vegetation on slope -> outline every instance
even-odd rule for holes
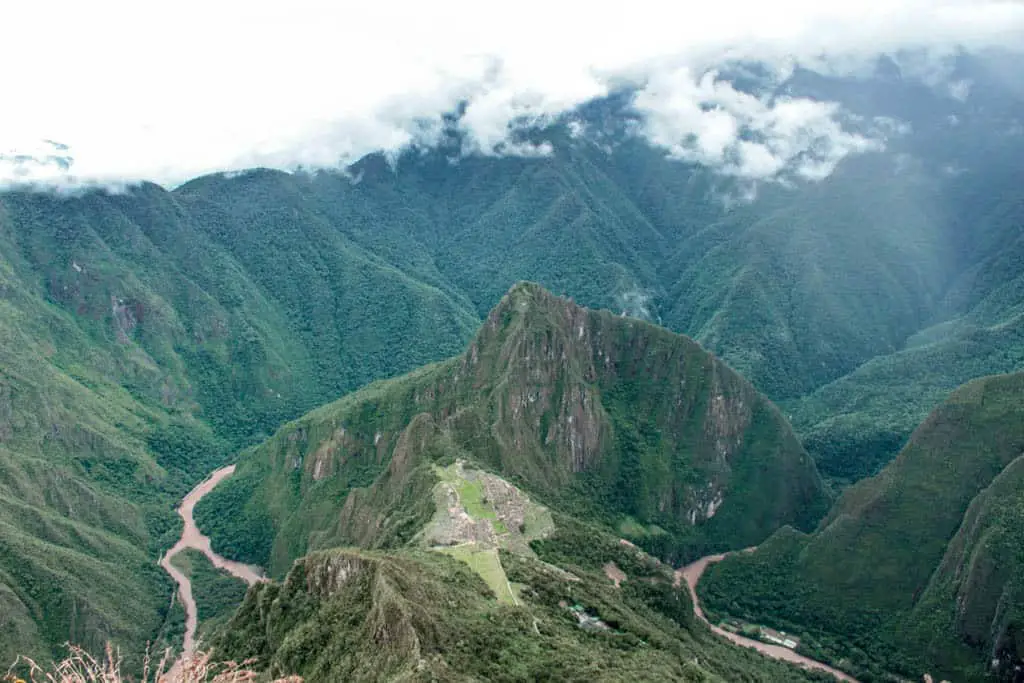
[[[172,584],[156,565],[156,558],[171,542],[179,524],[172,510],[180,496],[235,449],[271,432],[283,420],[374,377],[402,371],[462,346],[476,322],[467,308],[353,247],[332,243],[330,264],[317,277],[331,287],[315,303],[337,320],[304,318],[296,303],[314,284],[295,280],[296,271],[248,272],[237,254],[259,259],[282,251],[282,244],[220,243],[217,236],[229,227],[254,237],[274,230],[250,216],[197,219],[182,199],[151,185],[117,196],[94,191],[75,198],[13,191],[0,195],[0,494],[0,602],[0,661],[22,653],[46,659],[68,639],[96,650],[112,638],[136,665],[146,643],[166,629]],[[313,364],[309,354],[312,338],[325,339],[321,324],[343,331],[365,326],[393,339],[345,333]],[[403,301],[416,312],[392,316],[372,295]],[[373,280],[374,287],[341,275],[342,271]]]
[[[915,346],[892,355],[873,359],[849,375],[819,389],[809,396],[784,407],[822,472],[838,482],[847,484],[877,473],[906,443],[914,429],[926,418],[932,406],[941,402],[958,386],[976,377],[996,372],[1010,372],[1024,366],[1024,318],[1018,315],[1006,322],[983,328],[967,328],[945,333],[941,340]]]
[[[807,536],[790,530],[778,533],[755,553],[732,557],[710,569],[700,591],[709,608],[803,632],[833,654],[863,669],[865,680],[881,680],[886,669],[910,676],[926,671],[957,680],[980,680],[988,670],[1002,680],[1014,680],[1024,662],[1020,646],[1021,614],[1019,522],[1020,499],[1020,459],[1024,446],[1024,373],[979,379],[960,388],[917,429],[907,447],[883,472],[848,489],[816,532]]]
[[[263,584],[252,590],[217,642],[217,654],[237,658],[256,657],[274,674],[297,673],[310,681],[354,680],[495,681],[558,680],[800,681],[812,678],[796,669],[735,648],[690,625],[692,609],[684,588],[673,587],[670,569],[654,564],[645,575],[616,588],[603,575],[581,572],[573,576],[522,555],[504,553],[502,560],[522,599],[515,606],[499,602],[478,576],[442,553],[407,550],[386,551],[332,550],[314,553],[296,562],[282,583]],[[591,553],[620,545],[613,539],[590,535]],[[666,599],[680,602],[681,621],[656,608]]]
[[[678,562],[712,551],[755,544],[784,523],[810,528],[829,505],[813,464],[778,411],[739,376],[688,339],[641,321],[581,308],[532,284],[519,284],[501,301],[463,355],[393,380],[376,383],[285,426],[265,444],[242,455],[235,485],[215,490],[196,507],[197,520],[219,550],[259,563],[280,577],[296,558],[311,550],[349,544],[381,548],[405,544],[433,516],[434,463],[447,464],[459,458],[506,478],[549,507],[617,529],[626,521],[646,527],[634,540],[663,559]]]
[[[761,187],[751,204],[735,200],[750,189],[669,158],[628,133],[635,117],[628,92],[591,104],[577,114],[584,126],[571,132],[562,120],[543,132],[555,143],[552,156],[528,159],[463,157],[457,144],[390,160],[374,154],[341,173],[287,174],[263,170],[199,178],[171,192],[146,184],[115,194],[95,190],[67,196],[17,191],[0,193],[0,500],[8,552],[0,568],[0,626],[18,635],[0,641],[0,658],[21,650],[43,655],[70,637],[98,645],[109,636],[133,652],[168,625],[170,581],[141,569],[121,578],[132,600],[111,600],[110,567],[148,567],[175,532],[174,501],[229,454],[267,438],[284,422],[358,387],[459,352],[485,314],[513,282],[526,277],[587,304],[644,316],[691,335],[774,397],[792,399],[791,412],[825,475],[844,483],[877,470],[945,390],[974,375],[1019,368],[1020,224],[1021,220],[1019,102],[982,63],[964,63],[960,76],[976,84],[967,103],[897,79],[818,79],[799,73],[788,83],[754,83],[762,94],[808,94],[843,102],[869,125],[880,115],[907,121],[912,131],[891,134],[887,152],[850,160],[822,183]],[[661,424],[635,423],[626,406],[649,387],[602,387],[603,418],[624,456],[616,471],[651,460]],[[658,552],[698,552],[700,538],[674,548],[680,533],[634,519],[652,505],[651,491],[616,499],[604,472],[576,485],[576,500],[603,495],[593,515],[617,505],[614,522],[653,542],[672,542]],[[276,513],[252,505],[219,542],[247,560],[270,557]],[[399,537],[430,511],[416,509],[409,518],[365,522],[360,533]],[[250,499],[257,471],[230,483],[239,502]],[[378,488],[362,509],[402,498],[399,489]],[[299,543],[279,557],[281,571],[308,540],[299,527]],[[427,467],[410,479],[421,493],[433,484]],[[380,470],[372,464],[350,486],[367,486]],[[554,497],[570,505],[570,490],[559,488]]]

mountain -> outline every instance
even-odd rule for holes
[[[462,356],[371,385],[286,425],[268,441],[244,454],[234,475],[201,501],[195,514],[219,551],[260,563],[282,581],[257,587],[215,641],[220,656],[265,661],[275,674],[299,673],[311,680],[387,680],[403,676],[418,680],[527,680],[564,670],[569,678],[657,676],[669,680],[787,680],[800,675],[762,663],[739,676],[738,656],[693,623],[692,607],[671,566],[708,552],[754,544],[785,523],[810,529],[829,503],[813,464],[776,408],[741,377],[690,340],[645,322],[580,307],[533,284],[519,283],[501,300]],[[665,564],[618,537],[623,536],[673,564]],[[580,630],[580,623],[607,635],[596,638]]]
[[[351,680],[384,681],[659,680],[721,682],[730,681],[768,682],[824,680],[817,676],[733,646],[692,623],[692,607],[685,589],[673,586],[672,574],[665,566],[611,538],[589,535],[586,540],[594,562],[617,560],[628,577],[615,587],[597,564],[573,565],[570,573],[540,559],[503,551],[501,557],[517,599],[514,604],[500,602],[477,574],[445,553],[410,549],[383,551],[340,549],[316,552],[297,561],[283,582],[262,584],[249,592],[237,614],[215,642],[217,655],[242,658],[257,657],[272,673],[298,672],[308,681]]]
[[[345,545],[388,547],[405,545],[432,516],[435,464],[461,459],[501,475],[555,510],[611,528],[664,560],[678,563],[714,551],[757,543],[782,524],[810,528],[827,509],[829,501],[813,464],[778,410],[736,373],[688,339],[642,321],[580,307],[533,284],[521,283],[510,289],[462,355],[402,377],[373,384],[286,425],[265,443],[243,454],[236,474],[197,505],[197,520],[220,552],[266,567],[272,574],[281,576],[298,557],[310,551]]]
[[[159,640],[180,616],[168,611],[172,587],[153,562],[171,544],[178,523],[173,511],[177,499],[231,451],[269,434],[284,420],[376,377],[400,372],[459,350],[478,323],[468,305],[372,256],[335,234],[333,242],[316,244],[318,221],[308,217],[289,235],[286,221],[259,211],[241,216],[214,215],[216,204],[178,197],[149,184],[119,195],[97,192],[71,197],[12,191],[0,196],[0,482],[2,502],[0,659],[22,653],[43,656],[69,639],[95,649],[112,637],[135,657],[148,640]]]
[[[865,680],[885,680],[883,670],[913,676],[925,671],[954,680],[1018,680],[1024,667],[1024,599],[1021,512],[1024,501],[1021,472],[1024,449],[1024,373],[981,378],[958,389],[920,425],[898,457],[880,473],[849,488],[813,534],[781,530],[755,552],[728,558],[710,571],[700,589],[712,609],[775,625],[795,633],[803,632],[833,658],[866,671]]]
[[[146,641],[175,640],[181,612],[171,607],[172,584],[153,567],[177,531],[174,503],[195,482],[239,451],[270,438],[282,424],[360,387],[457,354],[512,284],[526,278],[587,305],[645,318],[692,337],[780,404],[830,485],[839,488],[878,471],[904,445],[911,431],[952,388],[976,376],[1022,369],[1019,328],[1022,128],[1015,66],[990,57],[958,59],[954,76],[974,84],[966,100],[889,65],[870,77],[748,76],[744,88],[768,102],[803,96],[840,102],[850,115],[842,125],[884,141],[884,148],[845,159],[822,181],[751,184],[668,156],[639,137],[634,93],[617,92],[530,133],[553,143],[549,157],[519,158],[464,155],[458,139],[391,157],[374,154],[341,171],[285,173],[263,169],[200,177],[171,190],[146,183],[118,190],[33,191],[12,188],[0,192],[0,545],[0,659],[22,651],[45,658],[69,638],[96,649],[109,636],[136,655]],[[646,547],[681,557],[725,537],[667,541],[655,532]],[[612,503],[642,512],[651,506],[650,492]],[[637,423],[632,453],[646,450],[652,426]],[[604,406],[610,424],[632,419]],[[587,497],[552,485],[553,497]],[[596,481],[596,493],[609,499],[609,481]],[[283,573],[296,555],[284,552],[277,567]]]
[[[878,471],[905,442],[918,423],[956,387],[976,377],[1020,370],[1024,361],[1021,272],[1024,201],[1008,149],[988,149],[987,171],[967,174],[947,189],[960,215],[953,224],[960,235],[954,249],[963,268],[945,287],[934,323],[909,336],[898,351],[873,358],[851,372],[784,406],[822,470],[835,478],[853,481]]]

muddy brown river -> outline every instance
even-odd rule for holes
[[[160,565],[174,580],[178,586],[177,596],[186,611],[186,627],[182,651],[167,675],[168,679],[175,680],[185,661],[194,654],[196,645],[195,637],[198,624],[198,612],[192,592],[191,581],[171,561],[175,555],[187,549],[194,549],[203,553],[215,567],[222,569],[250,585],[265,580],[259,568],[226,559],[213,552],[210,539],[201,533],[196,526],[193,516],[194,506],[224,479],[235,471],[235,464],[217,470],[186,495],[178,509],[178,513],[185,522],[181,537],[177,542],[159,561]]]

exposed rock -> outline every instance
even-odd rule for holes
[[[141,320],[144,310],[141,302],[127,300],[111,295],[110,300],[114,327],[118,342],[125,344],[130,342],[132,333]]]
[[[340,590],[348,581],[366,570],[368,561],[355,554],[347,553],[336,553],[326,556],[311,556],[304,559],[306,588],[309,593],[321,597],[327,597]]]

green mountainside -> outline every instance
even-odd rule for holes
[[[121,196],[95,192],[76,197],[11,192],[0,195],[0,519],[4,530],[0,544],[0,659],[21,653],[43,656],[69,639],[97,650],[108,637],[124,645],[130,659],[164,630],[173,586],[155,563],[160,552],[170,546],[180,525],[172,510],[182,495],[231,451],[270,434],[285,419],[374,378],[403,371],[460,349],[478,323],[468,306],[370,256],[355,246],[323,245],[324,258],[306,252],[307,273],[295,280],[296,263],[273,271],[289,251],[287,241],[252,247],[233,237],[228,246],[217,238],[225,229],[253,235],[284,234],[251,216],[208,218],[200,225],[172,193],[145,185]],[[383,304],[395,301],[399,314]],[[292,235],[296,246],[309,240]]]
[[[219,552],[267,567],[279,577],[305,552],[342,545],[389,547],[407,543],[434,513],[430,492],[437,481],[434,465],[460,458],[499,474],[555,510],[611,528],[663,559],[677,564],[708,552],[758,543],[782,524],[811,528],[830,503],[814,466],[778,410],[741,377],[690,340],[642,321],[581,308],[532,284],[517,284],[493,311],[463,355],[360,390],[287,425],[262,445],[243,454],[235,475],[199,503],[196,518]]]
[[[730,557],[709,571],[699,590],[711,609],[775,625],[818,642],[822,652],[853,667],[864,680],[885,680],[885,670],[912,676],[925,671],[954,680],[982,680],[989,671],[995,680],[1016,681],[1024,647],[1024,550],[1021,521],[1024,499],[1021,466],[1024,449],[1024,373],[978,379],[958,389],[920,425],[900,455],[877,475],[848,488],[816,531],[810,535],[783,529],[753,553]]]
[[[504,296],[463,355],[398,378],[377,382],[287,425],[265,443],[244,453],[235,474],[200,502],[195,515],[218,551],[263,564],[281,582],[251,590],[239,612],[214,641],[220,656],[258,659],[275,674],[299,673],[313,680],[442,680],[624,679],[704,680],[800,680],[803,674],[732,648],[695,624],[689,599],[670,567],[708,552],[756,544],[783,524],[811,528],[830,503],[813,464],[776,408],[734,372],[690,340],[648,323],[582,307],[523,282]],[[331,549],[340,546],[371,548],[376,552]]]
[[[245,582],[214,566],[204,554],[194,549],[188,549],[173,556],[172,563],[188,577],[191,583],[193,597],[196,601],[199,624],[198,639],[202,642],[209,640],[209,634],[229,621],[246,595],[247,586]]]
[[[941,149],[920,140],[891,140],[891,152],[849,159],[824,181],[797,187],[762,185],[751,203],[731,200],[741,189],[698,167],[682,165],[630,138],[613,145],[569,136],[558,126],[546,131],[556,145],[552,157],[538,159],[453,158],[443,150],[429,154],[409,153],[390,163],[371,155],[348,170],[352,178],[326,172],[307,177],[258,172],[235,178],[209,177],[189,183],[177,192],[191,197],[211,195],[243,212],[265,195],[296,204],[374,255],[435,286],[482,318],[514,281],[528,279],[589,306],[629,312],[690,336],[725,360],[773,399],[783,402],[825,475],[844,483],[872,474],[901,448],[916,424],[952,389],[973,377],[1020,369],[1021,344],[1006,332],[1019,312],[1019,234],[1024,215],[1024,195],[1019,184],[1024,138],[983,135],[978,130],[995,124],[972,112],[960,112],[963,122],[952,130],[944,117],[917,122],[922,140],[943,139]],[[262,193],[252,197],[237,184],[259,184]],[[951,175],[941,169],[962,166],[971,171]]]
[[[963,233],[957,248],[965,269],[947,286],[935,323],[911,335],[899,351],[871,359],[849,374],[820,387],[804,398],[786,403],[786,411],[822,471],[839,480],[854,481],[877,471],[903,446],[916,426],[954,389],[969,380],[989,374],[1008,373],[1024,368],[1024,271],[1020,268],[1024,260],[1024,194],[1005,150],[989,150],[988,165],[1005,171],[973,178],[956,190],[964,215],[957,226]]]
[[[728,644],[692,622],[692,607],[685,588],[675,587],[670,569],[608,537],[592,534],[586,538],[592,558],[617,558],[631,573],[617,588],[597,567],[574,565],[569,573],[539,559],[503,551],[501,558],[518,596],[515,606],[499,602],[476,573],[443,553],[418,550],[373,551],[342,549],[316,552],[297,561],[282,583],[262,584],[248,593],[242,606],[216,642],[217,653],[238,658],[257,657],[275,676],[298,672],[308,681],[360,680],[459,681],[585,681],[666,680],[717,683],[827,680]]]

